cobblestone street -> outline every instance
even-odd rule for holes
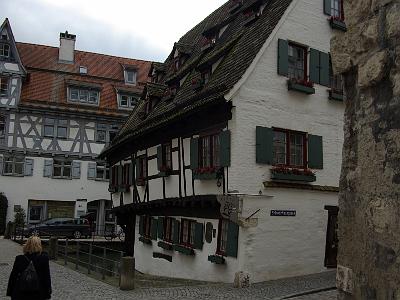
[[[52,299],[60,300],[91,299],[121,300],[126,299],[237,299],[282,299],[286,296],[307,291],[329,288],[333,287],[335,283],[335,273],[329,272],[307,276],[286,279],[253,284],[250,288],[244,289],[235,289],[229,284],[211,284],[199,286],[164,288],[138,289],[134,291],[122,291],[117,288],[96,280],[52,262],[50,266],[51,270],[53,290],[53,295]],[[5,296],[8,279],[15,256],[21,252],[21,246],[8,240],[0,239],[0,299],[10,299]],[[318,293],[289,298],[297,300],[331,300],[336,299],[335,291],[327,291]]]

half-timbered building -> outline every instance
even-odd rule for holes
[[[339,14],[340,1],[278,0],[230,0],[188,32],[177,42],[164,63],[154,63],[150,70],[151,82],[146,85],[140,102],[113,142],[102,154],[111,163],[113,177],[110,187],[118,220],[129,232],[126,236],[139,271],[157,275],[213,281],[231,282],[240,274],[254,282],[289,276],[314,273],[326,270],[324,266],[328,212],[325,208],[337,205],[343,131],[343,97],[340,78],[332,76],[329,52],[330,40],[333,30],[345,30],[343,14]]]
[[[103,161],[97,161],[96,157],[113,138],[123,122],[136,105],[148,76],[150,62],[75,50],[76,36],[67,32],[60,34],[60,48],[55,47],[15,42],[9,22],[6,18],[0,29],[0,83],[1,87],[0,102],[0,190],[9,200],[8,219],[12,221],[14,208],[23,207],[27,213],[27,223],[33,224],[48,218],[65,217],[77,217],[91,212],[99,230],[108,224],[112,227],[115,222],[113,216],[109,213],[112,206],[108,190],[109,166]]]

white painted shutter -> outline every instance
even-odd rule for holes
[[[52,159],[50,160],[44,160],[44,164],[43,175],[45,177],[52,177],[53,169],[53,161]]]
[[[89,162],[88,165],[88,172],[87,177],[89,180],[93,180],[96,179],[96,163],[94,162]]]
[[[24,175],[27,176],[32,176],[33,174],[34,161],[33,159],[25,158]]]
[[[80,170],[81,166],[81,162],[79,161],[73,161],[72,164],[72,178],[76,179],[80,179],[81,172]]]

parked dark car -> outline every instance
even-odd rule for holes
[[[49,219],[42,222],[24,230],[25,236],[29,236],[33,235],[46,236],[71,237],[77,239],[90,236],[91,232],[89,223],[87,219],[73,218],[56,218],[52,219]]]

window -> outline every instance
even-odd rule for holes
[[[222,255],[226,254],[227,246],[228,234],[228,230],[229,220],[224,219],[220,219],[219,224],[218,233],[217,250],[217,254],[221,254]]]
[[[0,77],[0,96],[8,96],[8,84],[9,80],[8,77]]]
[[[135,96],[126,94],[120,94],[118,95],[119,101],[119,107],[122,108],[132,108],[136,106],[138,102],[139,99]]]
[[[282,165],[294,167],[306,167],[306,137],[305,133],[298,132],[286,130],[274,129],[273,134],[273,165]]]
[[[293,79],[302,80],[306,80],[307,78],[307,49],[304,47],[290,43],[289,42],[288,53],[288,74],[289,78]]]
[[[126,186],[130,185],[130,177],[131,179],[130,170],[130,164],[125,164],[123,167],[123,184],[128,185]]]
[[[87,74],[87,67],[83,66],[80,66],[79,69],[79,73],[84,75]]]
[[[199,166],[200,168],[209,167],[219,167],[219,136],[217,133],[216,135],[212,135],[200,137],[199,142]]]
[[[186,219],[182,219],[182,223],[181,237],[181,244],[189,247],[193,247],[194,243],[195,235],[195,227],[196,221]]]
[[[98,123],[96,126],[96,131],[95,138],[96,142],[105,143],[107,144],[111,142],[114,138],[118,132],[118,126],[114,125],[100,124]]]
[[[10,157],[4,157],[4,166],[3,175],[14,176],[23,176],[24,174],[24,169],[25,161],[24,157],[16,157],[12,156]]]
[[[132,84],[136,84],[136,74],[137,76],[136,70],[129,69],[125,69],[124,75],[125,79],[125,83]]]
[[[62,119],[58,120],[51,118],[44,118],[43,136],[48,137],[67,138],[68,136],[68,120],[64,120]]]
[[[137,179],[141,180],[139,181],[144,181],[147,177],[147,160],[146,156],[139,156],[137,162],[138,163],[137,170],[138,170]]]
[[[72,163],[71,161],[67,161],[54,159],[53,168],[53,177],[56,178],[71,178],[71,167]]]
[[[205,70],[201,73],[202,84],[204,85],[208,83],[210,79],[212,72],[211,68],[209,68]]]
[[[165,220],[164,229],[164,240],[168,242],[173,242],[173,235],[175,223],[173,218],[170,218],[168,217],[163,220]]]
[[[43,210],[43,206],[31,206],[29,209],[29,222],[37,222],[41,221],[42,217]]]
[[[118,185],[118,167],[119,166],[116,165],[112,166],[112,174],[111,183],[110,185],[115,187],[116,186]]]
[[[167,143],[162,145],[162,167],[169,170],[172,170],[172,158],[171,143]]]
[[[6,121],[5,117],[4,117],[0,115],[0,144],[1,144],[5,143],[6,137]]]
[[[330,76],[330,83],[331,91],[337,94],[342,95],[343,95],[343,78],[341,74],[334,75],[333,72],[332,63],[330,62],[329,74]]]
[[[69,87],[69,101],[73,102],[77,102],[89,104],[97,105],[99,101],[99,91],[88,88],[76,87]]]
[[[344,20],[344,14],[343,5],[343,1],[341,0],[331,0],[331,15],[332,17],[337,18],[341,20]]]
[[[143,228],[144,230],[143,235],[146,237],[150,237],[151,235],[151,226],[152,218],[149,216],[143,216],[144,220],[144,228]],[[153,220],[154,222],[154,219]]]
[[[0,43],[0,57],[3,57],[8,58],[10,55],[10,47],[9,45],[4,43]]]
[[[106,163],[97,162],[96,165],[96,179],[99,180],[109,180],[110,176],[110,172],[109,167]]]

